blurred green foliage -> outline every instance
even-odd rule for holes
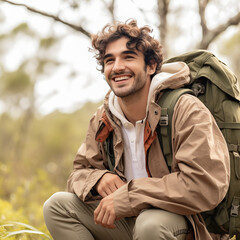
[[[59,38],[55,36],[48,36],[43,38],[30,28],[27,23],[21,23],[0,36],[0,107],[3,106],[3,110],[0,114],[0,232],[0,238],[9,233],[15,231],[20,231],[21,234],[7,239],[45,239],[45,237],[38,232],[34,234],[30,231],[37,231],[31,227],[32,226],[36,227],[39,231],[49,234],[44,223],[42,211],[42,207],[44,203],[54,192],[66,190],[66,185],[67,179],[72,169],[72,162],[79,147],[85,136],[89,120],[93,113],[101,103],[89,103],[77,111],[71,114],[65,114],[57,111],[45,116],[39,115],[36,105],[37,98],[35,89],[36,85],[43,77],[47,78],[48,74],[54,71],[61,63],[56,60],[56,51],[59,45]],[[19,39],[26,42],[33,41],[36,43],[36,51],[24,58],[16,68],[12,69],[8,69],[4,64],[4,57]],[[31,224],[30,228],[19,224]],[[14,224],[8,224],[9,221],[14,221]]]
[[[46,239],[50,239],[46,233],[47,231],[46,227],[42,224],[43,225],[38,227],[44,230],[41,232],[38,230],[29,225],[29,221],[27,217],[24,215],[24,211],[20,208],[16,210],[13,206],[12,204],[5,200],[0,199],[0,239],[4,239],[6,238],[11,240],[15,240],[19,239],[23,240],[34,239],[38,239],[40,238],[36,238],[41,235],[42,236]],[[9,222],[9,219],[13,219],[16,221],[12,222]],[[31,230],[31,236],[30,233],[27,231]],[[12,237],[8,236],[12,234]]]
[[[43,204],[54,192],[66,190],[66,181],[72,169],[72,162],[75,156],[77,150],[84,138],[90,118],[97,108],[102,103],[88,103],[81,109],[71,114],[66,114],[58,112],[54,112],[48,115],[40,117],[35,116],[32,120],[27,136],[19,136],[23,122],[23,116],[16,118],[10,116],[9,114],[5,113],[0,116],[0,147],[1,145],[0,157],[0,225],[6,224],[9,221],[15,221],[30,224],[45,233],[49,234],[45,226],[43,218],[42,209]],[[18,143],[19,139],[25,141],[22,145],[21,155],[17,155],[15,150]],[[2,227],[0,232],[7,230]],[[28,233],[25,239],[30,239]],[[40,238],[30,238],[34,240]]]
[[[4,72],[4,73],[1,79],[2,83],[1,84],[1,93],[4,94],[9,94],[10,92],[14,94],[25,91],[31,84],[30,78],[28,74],[23,71],[17,70],[18,71],[8,72]]]

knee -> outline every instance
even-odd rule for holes
[[[48,200],[47,199],[43,206],[43,214],[45,219],[49,218],[51,215],[56,213],[57,212],[58,212],[59,207],[62,208],[64,204],[64,202],[67,202],[67,199],[73,195],[75,195],[67,192],[56,192],[58,193],[54,193]]]
[[[150,210],[143,211],[137,218],[135,223],[134,232],[134,239],[138,240],[142,240],[149,239],[149,236],[151,236],[151,239],[177,239],[175,236],[180,234],[177,233],[181,232],[181,235],[178,239],[181,237],[185,237],[185,235],[188,229],[188,226],[186,218],[182,216],[162,210],[158,209],[148,209]]]
[[[151,236],[151,239],[158,239],[158,233],[160,229],[159,229],[161,224],[160,224],[153,218],[146,218],[142,219],[140,215],[136,220],[135,226],[134,229],[134,239],[149,239],[149,236]]]

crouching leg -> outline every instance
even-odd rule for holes
[[[188,222],[185,217],[159,209],[149,209],[145,210],[137,217],[133,233],[133,239],[138,240],[147,240],[151,239],[166,240],[166,239],[171,240],[182,240],[186,239],[186,236],[189,230]]]

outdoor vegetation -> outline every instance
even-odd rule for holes
[[[156,32],[155,36],[161,41],[165,49],[164,53],[166,58],[177,54],[180,47],[182,51],[200,48],[213,51],[227,63],[236,74],[240,78],[240,6],[238,0],[223,1],[219,0],[190,0],[196,4],[189,9],[188,5],[180,4],[175,0],[151,0],[152,6],[144,9],[144,1],[132,0],[59,0],[55,13],[49,13],[47,6],[45,10],[39,9],[28,1],[0,0],[0,26],[4,26],[6,19],[10,17],[7,12],[2,10],[3,6],[10,6],[20,10],[25,9],[30,18],[34,16],[51,22],[50,31],[44,36],[35,29],[31,27],[27,21],[20,22],[4,31],[0,29],[0,239],[19,239],[23,240],[34,239],[51,239],[43,220],[42,209],[43,204],[55,191],[66,191],[66,182],[72,168],[72,163],[77,150],[84,138],[90,118],[103,99],[92,102],[83,100],[70,111],[63,111],[56,109],[46,114],[41,111],[41,104],[46,104],[56,92],[46,93],[45,97],[40,99],[37,89],[40,83],[51,78],[55,72],[66,64],[57,58],[57,53],[65,37],[72,34],[77,35],[79,42],[84,41],[90,42],[90,37],[94,30],[94,24],[102,21],[101,28],[107,23],[117,20],[126,21],[125,15],[118,10],[131,4],[138,17],[145,20],[146,24],[153,26]],[[20,60],[14,69],[9,68],[5,62],[10,50],[22,41],[27,42],[24,51],[28,52],[28,45],[34,44],[34,50]],[[83,87],[94,83],[94,79],[90,79],[81,72],[81,63],[79,63],[79,71],[74,68],[70,69],[67,80],[71,85],[71,78],[84,82]],[[94,19],[90,18],[91,14],[85,14],[88,8],[90,12],[97,1],[103,17]],[[188,13],[197,21],[189,27],[189,32],[185,32],[187,23],[182,21]],[[63,35],[55,33],[54,29],[60,27],[65,29]],[[181,40],[184,34],[187,41]],[[88,94],[95,95],[93,91]],[[38,21],[34,17],[32,21]]]
[[[23,133],[20,130],[23,124],[24,118],[13,118],[7,114],[2,114],[0,121],[1,126],[0,131],[0,142],[1,148],[0,157],[1,161],[0,166],[0,182],[1,186],[0,193],[0,217],[1,225],[6,224],[10,221],[19,222],[29,224],[44,232],[47,232],[44,223],[42,213],[42,205],[47,198],[57,191],[64,191],[66,188],[66,180],[72,168],[72,161],[78,148],[84,137],[89,119],[99,104],[88,103],[81,109],[71,114],[64,114],[59,112],[55,112],[43,117],[34,117],[28,127],[28,131]],[[27,227],[11,223],[5,227],[0,229],[0,233],[4,234],[4,230],[21,229]],[[22,138],[23,134],[27,134],[26,138]]]

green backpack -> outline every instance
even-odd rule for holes
[[[159,141],[169,168],[171,168],[172,158],[171,133],[172,119],[175,104],[181,95],[188,93],[193,94],[201,100],[211,112],[224,136],[228,146],[230,157],[231,174],[229,190],[224,199],[216,208],[211,211],[201,213],[204,219],[207,227],[210,232],[223,234],[228,232],[231,237],[236,235],[236,239],[240,240],[240,211],[239,207],[240,203],[240,84],[236,77],[225,64],[220,61],[210,52],[201,50],[191,52],[169,59],[165,63],[181,61],[186,63],[190,69],[191,77],[190,84],[182,88],[173,90],[169,89],[165,90],[158,103],[162,107],[161,119],[157,129]]]
[[[220,61],[210,52],[201,50],[191,52],[169,59],[165,63],[181,61],[185,62],[190,67],[191,77],[190,84],[183,88],[175,89],[166,89],[160,99],[158,103],[161,107],[161,118],[157,128],[158,138],[163,151],[164,157],[171,172],[172,154],[171,137],[172,117],[175,105],[180,96],[187,93],[195,95],[203,102],[213,115],[226,140],[229,149],[231,170],[230,185],[228,192],[222,202],[214,209],[210,211],[202,213],[204,219],[207,227],[210,232],[224,234],[229,233],[230,237],[236,235],[236,240],[240,240],[240,211],[239,207],[240,201],[240,115],[240,84],[236,77],[225,64]],[[115,161],[113,146],[112,135],[105,141],[105,150],[108,154],[108,163],[110,171],[114,169]]]

